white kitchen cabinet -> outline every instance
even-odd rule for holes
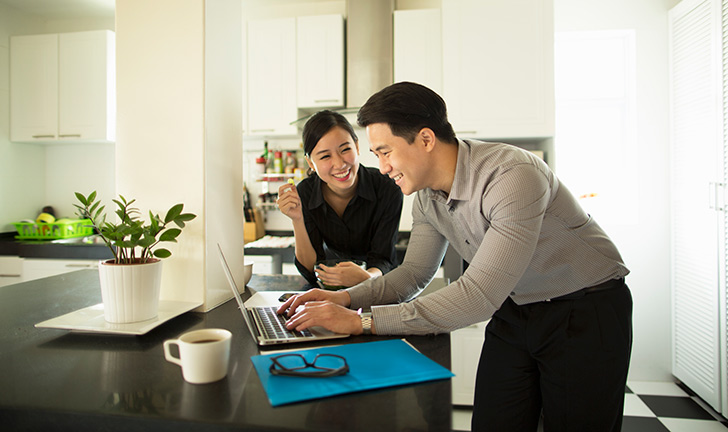
[[[472,406],[474,398],[476,374],[484,341],[484,334],[488,321],[469,326],[455,331],[451,333],[451,359],[452,371],[455,375],[452,379],[452,401],[453,405],[464,406]]]
[[[442,47],[441,14],[439,9],[422,9],[420,10],[395,10],[393,17],[393,70],[394,82],[410,81],[421,84],[442,95]],[[412,226],[412,210],[415,194],[404,197],[400,223],[400,231],[410,231]],[[423,68],[423,61],[427,66]]]
[[[554,136],[554,59],[553,0],[442,0],[443,66],[443,96],[448,106],[449,119],[459,137],[496,138],[528,138]],[[420,67],[430,67],[425,63]]]
[[[115,142],[115,53],[114,32],[104,30],[97,31],[21,36],[11,37],[10,70],[11,92],[11,141],[40,143],[75,142]]]
[[[0,256],[0,287],[21,282],[23,274],[23,258],[16,256]]]
[[[344,88],[344,18],[340,15],[298,16],[297,21],[297,107],[302,108],[332,108],[343,107],[345,103]]]
[[[86,269],[97,269],[99,260],[75,259],[54,259],[32,258],[24,258],[22,266],[22,281],[28,281],[57,275],[74,271]]]
[[[393,51],[394,82],[408,81],[419,83],[442,95],[443,80],[441,14],[439,9],[424,9],[420,10],[394,10]]]
[[[724,122],[728,115],[728,82],[724,74],[728,64],[728,54],[721,45],[728,35],[719,0],[685,0],[673,8],[668,14],[670,65],[670,139],[671,161],[670,173],[671,209],[671,273],[673,336],[672,373],[722,415],[728,413],[728,338],[726,259],[728,220],[726,205],[728,177],[725,164],[728,157]]]
[[[247,73],[248,81],[247,86],[248,126],[247,135],[297,135],[297,126],[289,124],[297,119],[296,86],[296,18],[284,18],[279,19],[249,21],[247,39],[248,46],[247,57],[248,68]]]
[[[38,279],[84,269],[97,269],[99,260],[77,259],[56,259],[34,258],[24,258],[16,256],[0,256],[0,287],[13,284],[30,281]]]

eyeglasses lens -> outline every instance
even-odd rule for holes
[[[275,374],[306,376],[333,376],[348,373],[348,366],[344,358],[336,355],[324,354],[319,354],[311,361],[309,361],[299,354],[286,354],[272,358],[271,372]]]

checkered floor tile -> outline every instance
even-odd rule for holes
[[[660,382],[635,382],[629,381],[625,393],[625,405],[622,432],[728,432],[728,421],[716,413],[701,400],[695,396],[686,388],[674,383]],[[460,407],[456,407],[453,411],[453,431],[470,431],[470,424],[471,410]]]

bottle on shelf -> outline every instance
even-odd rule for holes
[[[260,175],[265,174],[266,170],[266,161],[265,157],[261,156],[255,159],[256,165],[256,174]]]
[[[273,174],[277,171],[275,171],[274,160],[274,155],[272,151],[268,151],[268,156],[266,159],[266,173],[269,174]]]
[[[282,152],[280,151],[276,151],[274,155],[274,173],[281,174],[284,172],[283,165]]]
[[[305,172],[307,165],[305,158],[303,143],[301,142],[300,141],[299,148],[296,152],[297,166],[299,168],[303,171]]]
[[[265,159],[267,161],[269,157],[269,155],[268,140],[264,141],[264,151],[261,157]]]
[[[286,154],[284,165],[284,172],[287,174],[293,174],[296,167],[296,160],[291,151],[287,151]]]

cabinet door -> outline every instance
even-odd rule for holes
[[[115,108],[115,85],[114,34],[108,30],[60,34],[59,47],[59,140],[95,140],[109,142],[114,142]]]
[[[55,140],[57,136],[58,124],[58,35],[54,34],[46,35],[19,36],[11,38],[10,66],[11,100],[11,141],[22,142],[31,142]]]
[[[302,108],[315,107],[344,107],[344,21],[341,15],[302,16],[297,18],[297,105]]]
[[[439,9],[425,9],[421,10],[399,10],[394,12],[394,82],[409,81],[419,83],[442,95],[442,47],[441,14]]]
[[[450,120],[458,135],[486,138],[541,137],[554,136],[553,0],[442,0],[444,98],[447,103]]]
[[[14,284],[22,281],[23,271],[23,258],[16,256],[0,256],[0,287]]]
[[[99,260],[74,260],[52,259],[47,259],[25,258],[23,261],[23,281],[29,281],[61,274],[84,269],[97,269]]]
[[[451,357],[452,371],[455,375],[452,379],[452,397],[453,405],[469,406],[473,405],[476,375],[484,340],[484,333],[487,321],[457,330],[451,333]]]
[[[296,25],[295,18],[286,18],[282,19],[253,21],[248,22],[248,115],[249,135],[297,135],[296,126],[289,124],[297,119],[296,94]]]
[[[725,374],[728,357],[725,344],[728,327],[726,307],[725,255],[721,261],[721,250],[725,252],[726,238],[720,228],[725,222],[725,211],[720,211],[719,195],[726,195],[718,186],[726,181],[723,166],[725,158],[720,107],[716,102],[721,92],[721,67],[720,63],[721,25],[721,2],[716,0],[689,0],[680,3],[669,12],[670,88],[671,200],[672,258],[671,275],[673,310],[673,375],[725,416],[728,411],[728,381]]]

